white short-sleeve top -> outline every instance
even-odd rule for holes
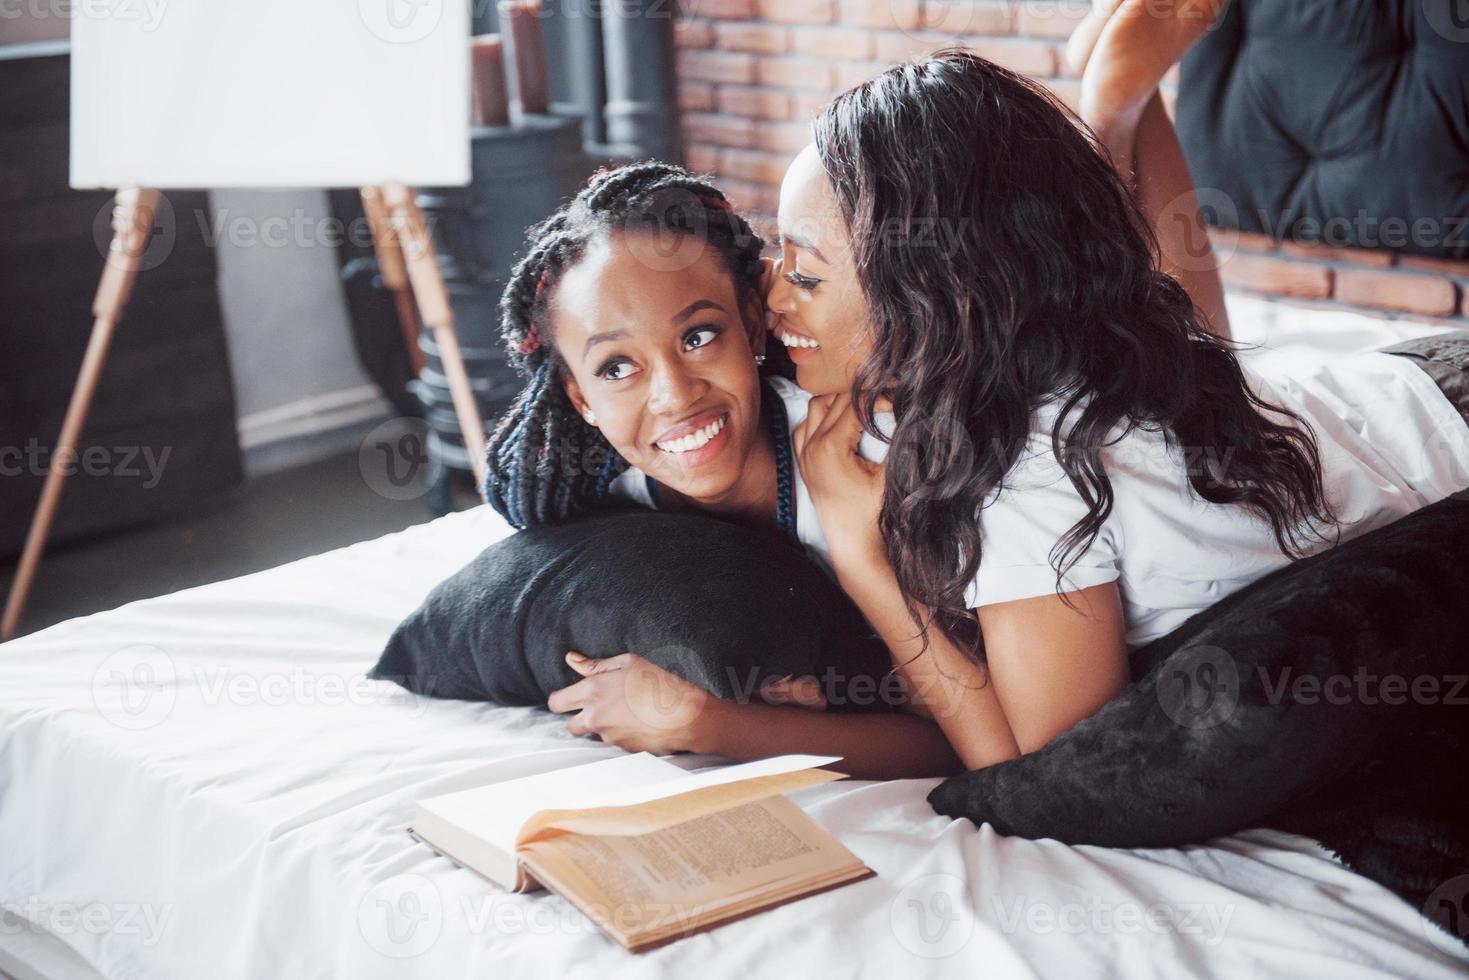
[[[1247,381],[1268,404],[1291,409],[1309,423],[1318,441],[1326,499],[1341,526],[1301,544],[1310,554],[1383,525],[1469,486],[1469,426],[1427,374],[1404,358],[1376,351],[1329,359],[1278,360],[1268,379],[1244,365]],[[1197,450],[1172,444],[1162,431],[1135,428],[1102,449],[1102,460],[1114,491],[1113,510],[1062,582],[1062,591],[1117,581],[1124,604],[1127,642],[1132,649],[1174,630],[1191,616],[1291,560],[1279,548],[1269,522],[1238,505],[1212,504],[1197,497],[1188,481],[1188,468],[1211,465]],[[967,596],[970,607],[1054,593],[1057,575],[1048,558],[1052,549],[1087,509],[1057,462],[1050,443],[1058,409],[1054,402],[1034,414],[1027,449],[981,512],[981,562]],[[1227,450],[1217,461],[1228,470]]]

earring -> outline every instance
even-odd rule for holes
[[[766,355],[762,353],[758,353],[754,355],[754,360],[757,366],[762,366],[766,361]]]
[[[588,410],[584,415],[585,420],[589,425],[596,426],[596,418],[594,412]]]

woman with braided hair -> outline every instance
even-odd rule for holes
[[[790,428],[804,420],[808,395],[779,373],[790,366],[786,355],[765,366],[763,242],[714,186],[675,166],[646,162],[597,174],[575,199],[530,233],[530,246],[502,296],[502,332],[511,360],[528,382],[497,428],[488,446],[484,499],[517,528],[560,522],[600,506],[635,503],[667,510],[699,511],[801,544],[824,562],[826,542],[791,455]],[[842,755],[852,775],[870,778],[929,776],[958,772],[958,760],[935,722],[911,713],[836,714],[809,709],[809,690],[801,680],[763,690],[766,701],[720,701],[631,652],[600,661],[567,654],[582,680],[549,696],[550,710],[571,713],[570,731],[649,750],[707,752],[730,758],[758,758],[795,751]],[[669,725],[668,692],[686,694],[689,724]],[[644,692],[661,698],[656,711],[632,702]],[[624,670],[656,675],[634,684]],[[656,730],[642,719],[659,717]]]

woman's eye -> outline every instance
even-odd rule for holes
[[[696,349],[709,345],[719,334],[719,329],[714,327],[701,327],[691,331],[685,335],[685,343],[686,349]]]
[[[815,288],[822,281],[818,279],[802,275],[794,270],[784,273],[784,278],[790,283],[798,288],[809,291]]]
[[[633,372],[631,363],[622,359],[610,362],[598,369],[597,376],[605,380],[622,380],[630,376]]]

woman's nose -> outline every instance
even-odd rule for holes
[[[794,311],[794,298],[791,285],[786,281],[782,273],[782,265],[780,257],[772,260],[762,260],[767,263],[763,279],[766,291],[766,304],[768,309],[777,313],[788,313]]]
[[[658,414],[679,415],[685,411],[702,397],[708,386],[704,380],[682,366],[655,368],[649,391],[649,408]]]

